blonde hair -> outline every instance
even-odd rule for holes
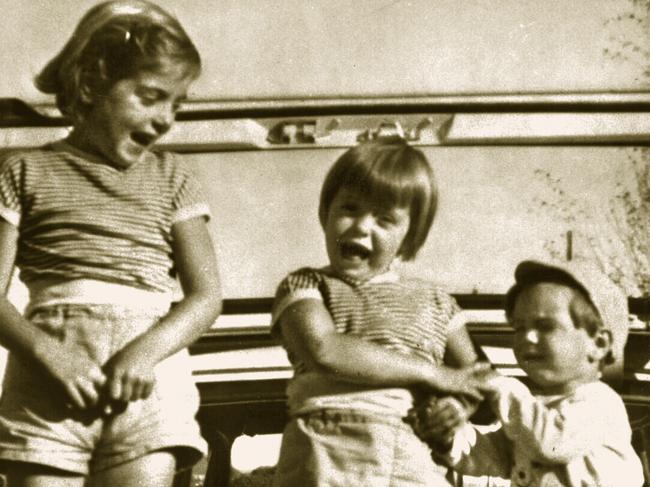
[[[158,6],[145,0],[114,0],[101,3],[93,7],[82,17],[71,37],[61,50],[43,69],[35,78],[35,85],[42,92],[55,95],[57,106],[63,115],[75,119],[89,107],[89,95],[105,93],[116,82],[133,76],[140,71],[157,69],[165,59],[186,65],[188,76],[197,77],[201,69],[201,60],[198,51],[177,19]]]

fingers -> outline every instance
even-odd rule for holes
[[[484,399],[483,395],[481,391],[480,384],[476,384],[472,382],[467,384],[460,390],[458,392],[467,396],[473,400],[480,402]]]
[[[430,432],[437,435],[447,432],[454,429],[465,421],[465,417],[464,410],[453,404],[455,400],[448,398],[442,398],[435,406],[426,408],[422,411],[419,419],[421,424],[425,425]]]
[[[492,364],[489,362],[477,362],[474,364],[470,366],[471,370],[476,374],[483,374],[492,373],[493,371]]]
[[[122,381],[122,377],[112,377],[109,381],[108,390],[109,398],[114,401],[122,400],[123,392]]]
[[[87,407],[84,397],[81,393],[76,386],[69,384],[65,384],[64,387],[66,391],[67,395],[71,402],[71,407],[79,409],[84,409]]]
[[[98,403],[101,389],[106,381],[106,378],[99,367],[92,367],[87,371],[86,376],[76,378],[68,382],[64,383],[64,387],[71,402],[71,406],[80,409],[84,409],[92,407]]]
[[[101,389],[106,382],[107,379],[100,367],[94,365],[88,372],[88,378],[93,385],[97,389]]]
[[[147,398],[151,395],[153,388],[153,381],[151,380],[138,377],[133,378],[125,374],[125,375],[114,377],[109,381],[108,390],[108,395],[111,401],[129,402]]]
[[[458,401],[450,397],[446,397],[435,402],[431,402],[423,404],[418,407],[411,410],[407,417],[407,421],[413,428],[417,436],[427,442],[448,443],[453,437],[457,428],[463,424],[466,419],[466,415],[463,407]]]

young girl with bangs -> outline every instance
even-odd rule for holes
[[[362,143],[344,153],[329,171],[321,191],[319,215],[330,265],[320,268],[303,268],[289,274],[279,285],[273,307],[273,331],[280,337],[295,371],[287,389],[290,420],[283,434],[280,456],[274,480],[274,486],[349,486],[354,485],[435,486],[448,485],[445,469],[434,464],[428,447],[416,435],[404,419],[418,396],[442,392],[478,399],[483,367],[475,364],[477,358],[455,300],[438,286],[424,280],[399,276],[396,263],[413,259],[427,237],[437,207],[437,189],[431,168],[423,153],[394,136]]]
[[[207,451],[195,418],[199,403],[186,348],[214,322],[220,310],[220,289],[215,255],[206,224],[210,211],[189,168],[174,154],[154,150],[153,145],[172,127],[177,109],[202,68],[199,53],[177,20],[159,7],[143,0],[118,0],[97,4],[84,15],[69,41],[36,78],[36,87],[55,96],[60,111],[73,123],[69,137],[37,149],[9,152],[0,159],[0,283],[6,291],[15,264],[29,292],[29,301],[23,317],[3,295],[0,299],[0,341],[10,352],[0,405],[0,462],[10,486],[172,486],[175,471],[193,465]],[[177,277],[184,296],[172,307]]]

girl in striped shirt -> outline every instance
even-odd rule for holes
[[[431,167],[422,152],[407,145],[402,139],[392,137],[363,143],[343,154],[329,171],[321,192],[319,214],[330,264],[322,268],[302,268],[288,275],[279,286],[273,308],[273,330],[281,339],[295,371],[287,390],[291,419],[285,429],[274,486],[436,486],[447,485],[445,469],[434,464],[428,447],[418,439],[404,419],[419,394],[442,392],[478,398],[483,366],[475,365],[476,357],[455,300],[432,282],[398,275],[394,265],[396,261],[413,259],[426,238],[436,210],[437,190]],[[446,366],[443,359],[448,359],[460,369]]]
[[[142,0],[118,0],[98,4],[87,12],[66,44],[35,79],[39,90],[55,95],[59,110],[73,122],[69,137],[42,147],[5,154],[0,161],[0,282],[6,290],[15,264],[29,292],[29,301],[23,317],[5,297],[0,298],[0,341],[10,352],[0,405],[0,461],[11,486],[171,486],[176,469],[192,466],[207,450],[194,417],[199,404],[186,348],[214,322],[220,310],[219,280],[213,247],[205,224],[210,212],[190,171],[175,154],[155,151],[152,146],[172,126],[177,110],[200,71],[199,53],[177,20],[158,6]],[[171,308],[178,277],[184,296]]]

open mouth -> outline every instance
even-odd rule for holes
[[[138,144],[145,147],[150,145],[156,140],[156,136],[149,134],[145,132],[131,132],[131,139]]]
[[[354,242],[342,242],[339,247],[342,257],[350,260],[355,259],[359,259],[364,260],[370,258],[371,251],[362,245]]]

